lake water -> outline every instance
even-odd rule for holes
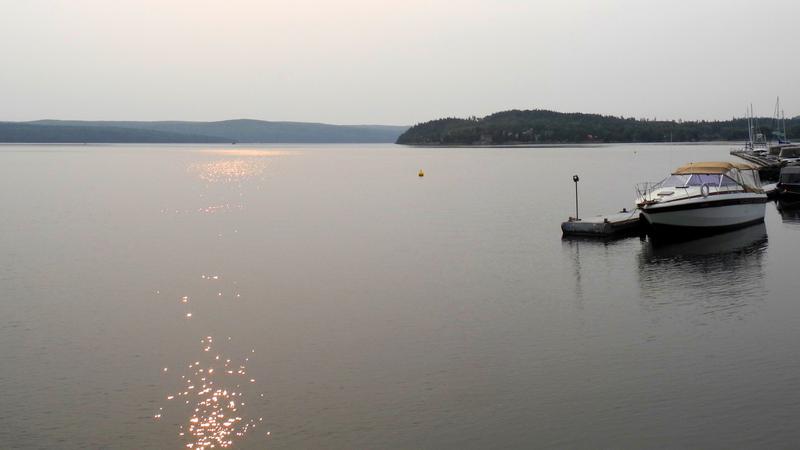
[[[0,154],[0,448],[186,448],[186,444],[229,444],[234,448],[668,448],[797,447],[800,443],[800,214],[768,204],[765,225],[688,243],[658,246],[638,237],[612,241],[562,240],[559,223],[574,212],[573,172],[580,175],[581,215],[612,212],[632,205],[635,182],[657,180],[687,161],[730,159],[728,145],[623,145],[592,147],[492,149],[427,149],[392,146],[3,146]]]

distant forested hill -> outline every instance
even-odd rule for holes
[[[525,144],[630,142],[692,142],[747,139],[748,133],[747,119],[734,119],[727,121],[669,121],[647,120],[578,113],[563,113],[545,110],[512,110],[497,113],[481,118],[445,118],[417,124],[398,137],[397,144],[428,145],[502,145]],[[800,116],[787,121],[787,135],[800,137]],[[769,137],[772,131],[773,120],[768,118],[758,118],[759,130]]]
[[[0,122],[0,142],[11,143],[229,143],[229,139],[219,137],[203,136],[151,130],[147,130],[108,126],[90,126],[82,125],[68,126],[10,122]]]
[[[228,142],[251,143],[384,143],[395,142],[399,135],[409,127],[401,126],[359,125],[336,125],[295,122],[273,122],[242,119],[212,122],[162,121],[150,122],[126,121],[78,121],[44,120],[29,122],[0,122],[0,142],[47,142],[135,143],[215,143]]]

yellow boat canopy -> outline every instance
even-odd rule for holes
[[[673,174],[679,175],[688,174],[724,174],[734,169],[741,170],[757,170],[754,166],[745,163],[723,162],[696,162],[694,163],[689,163],[678,168]]]

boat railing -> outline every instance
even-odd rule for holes
[[[637,198],[637,204],[641,201],[646,201],[655,190],[660,188],[663,182],[662,180],[658,182],[641,182],[636,184],[635,187]]]

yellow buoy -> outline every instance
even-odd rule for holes
[[[423,170],[421,168],[418,173],[419,178],[420,177],[424,177],[424,175],[425,175]]]

